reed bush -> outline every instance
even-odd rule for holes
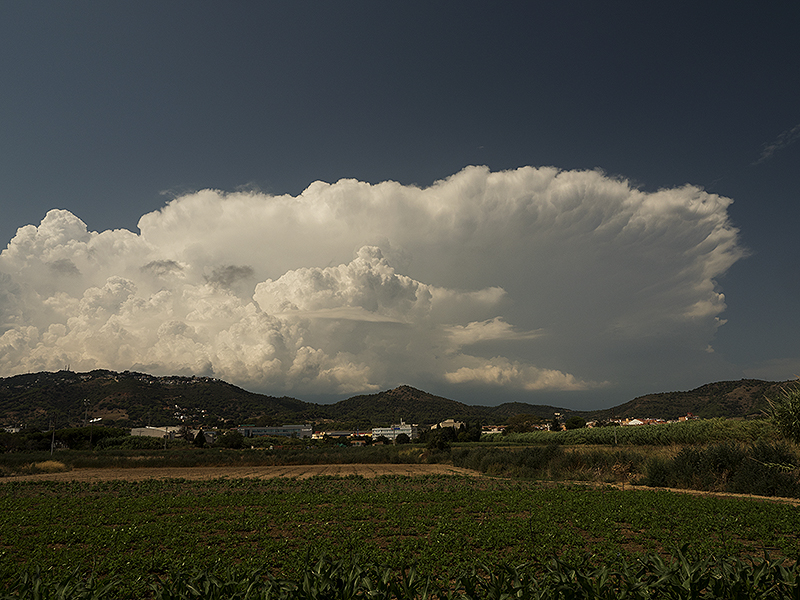
[[[603,445],[647,445],[652,446],[682,444],[706,444],[730,441],[749,443],[759,440],[777,441],[781,434],[773,421],[769,419],[740,420],[716,418],[652,425],[586,428],[563,431],[546,431],[542,430],[505,435],[493,434],[482,439],[488,442],[512,442],[523,444]]]
[[[771,443],[759,441],[754,444],[746,445],[727,442],[706,447],[691,446],[685,447],[673,458],[653,457],[647,460],[643,468],[644,474],[641,483],[655,487],[667,487],[773,496],[800,497],[800,487],[798,457],[794,450],[785,443]]]

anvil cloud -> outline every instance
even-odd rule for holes
[[[713,339],[726,303],[717,281],[744,253],[727,213],[730,200],[689,185],[650,193],[597,171],[563,171],[552,167],[493,172],[484,167],[469,167],[424,189],[392,182],[373,184],[347,179],[331,184],[316,181],[298,196],[204,190],[175,198],[160,210],[140,217],[138,234],[125,230],[90,232],[80,218],[66,210],[50,210],[38,226],[22,226],[0,256],[0,376],[41,370],[105,368],[167,374],[212,375],[260,392],[301,395],[365,393],[403,383],[429,386],[475,386],[489,393],[569,390],[590,392],[645,373],[652,377],[689,362],[713,360]]]

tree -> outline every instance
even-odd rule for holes
[[[543,423],[544,419],[536,415],[524,413],[511,416],[507,420],[507,425],[504,430],[504,434],[515,433],[524,433],[532,431],[536,426]]]
[[[445,451],[450,450],[452,437],[448,432],[452,432],[453,428],[439,428],[433,429],[429,432],[427,446],[428,450]]]
[[[479,419],[471,422],[467,421],[466,425],[462,425],[457,436],[457,440],[460,442],[475,442],[480,440],[482,433],[482,425]]]
[[[396,436],[395,441],[396,444],[407,444],[411,442],[411,441],[410,437],[406,434],[405,433],[401,433]]]
[[[244,445],[244,437],[239,431],[235,430],[231,430],[223,434],[220,438],[220,443],[224,448],[241,449]]]
[[[561,431],[562,427],[558,417],[554,416],[549,426],[551,431]]]
[[[201,448],[205,446],[205,435],[201,428],[195,436],[193,442],[195,446]]]
[[[177,432],[177,437],[182,438],[188,442],[194,442],[194,435],[191,431],[188,425],[184,424],[179,428],[178,434]]]
[[[800,443],[800,384],[789,387],[782,388],[779,394],[774,398],[768,398],[769,408],[769,415],[783,436],[790,439],[796,443]]]
[[[577,416],[573,416],[566,420],[565,424],[565,428],[568,430],[583,428],[586,426],[586,421],[582,418]]]

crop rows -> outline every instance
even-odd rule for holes
[[[336,478],[190,481],[182,480],[86,483],[4,483],[0,488],[0,573],[3,581],[16,580],[36,566],[45,574],[92,573],[98,582],[115,579],[120,597],[146,597],[148,583],[168,577],[177,570],[217,572],[221,567],[241,576],[255,571],[298,580],[320,556],[332,556],[402,571],[413,564],[419,572],[434,578],[471,570],[479,562],[489,567],[526,563],[541,571],[552,557],[589,568],[619,568],[644,555],[670,556],[683,546],[687,560],[748,555],[780,557],[794,563],[800,555],[800,521],[794,506],[726,498],[696,497],[666,492],[622,491],[612,488],[548,487],[526,482],[445,476],[422,477]]]

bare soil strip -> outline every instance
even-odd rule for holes
[[[419,476],[424,475],[449,475],[480,476],[479,472],[467,469],[440,464],[334,464],[332,465],[297,465],[275,466],[155,468],[149,467],[118,469],[77,469],[65,472],[14,476],[0,479],[0,483],[14,481],[82,481],[86,482],[110,480],[137,481],[155,479],[169,479],[206,480],[223,478],[230,479],[251,478],[264,479],[280,477],[304,479],[320,475],[341,477],[353,475],[369,478],[385,475]]]
[[[64,472],[0,477],[0,483],[15,481],[80,481],[85,482],[115,480],[138,481],[156,479],[176,479],[199,480],[254,478],[258,479],[281,478],[305,479],[316,476],[334,476],[343,477],[351,475],[373,478],[384,475],[414,476],[433,475],[454,475],[484,477],[478,471],[442,464],[330,464],[326,465],[304,465],[225,467],[191,467],[175,468],[143,467],[120,469],[78,469]],[[593,487],[613,486],[624,491],[665,491],[702,496],[727,497],[800,505],[800,498],[764,497],[751,495],[672,488],[655,488],[639,485],[628,485],[588,482],[562,482],[550,482],[554,485],[572,484]]]

